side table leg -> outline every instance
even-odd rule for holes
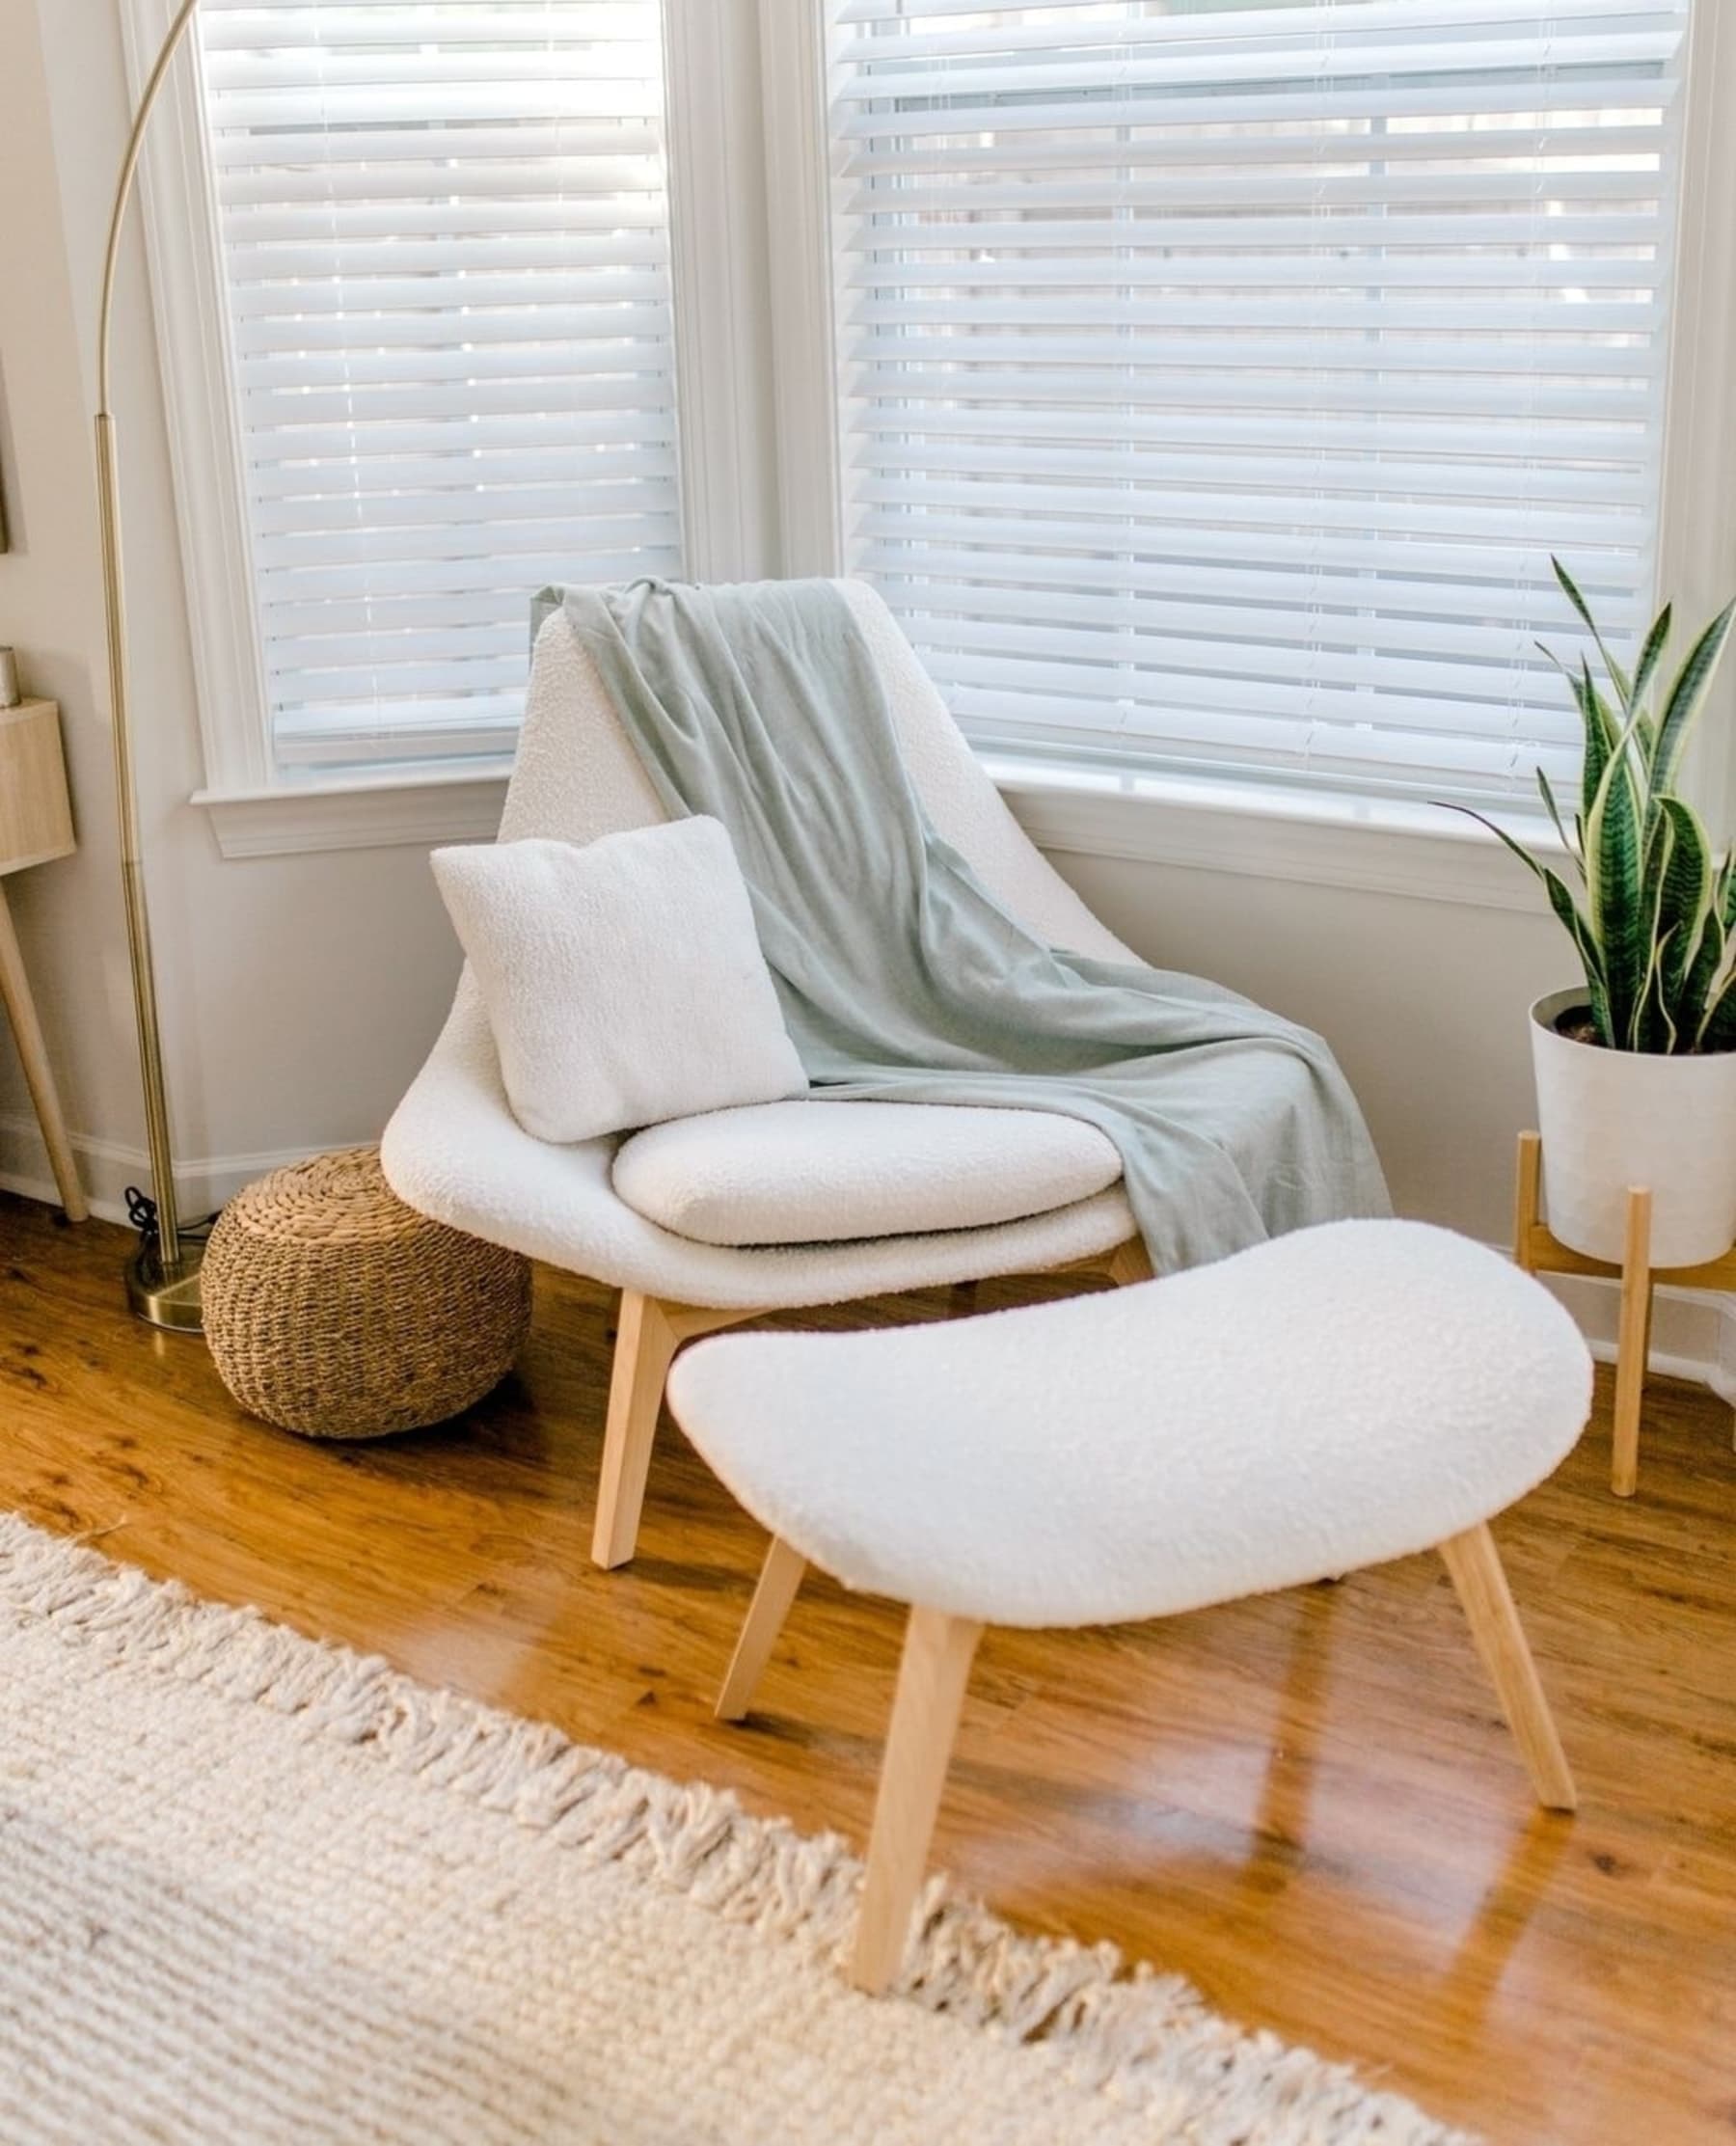
[[[89,1211],[79,1180],[45,1046],[6,896],[4,881],[0,879],[0,992],[9,1015],[27,1083],[66,1214],[73,1222],[85,1221]]]
[[[1648,1188],[1630,1188],[1624,1252],[1614,1418],[1612,1491],[1619,1497],[1633,1496],[1637,1483],[1639,1435],[1648,1354],[1653,1290],[1650,1257],[1652,1195]]]

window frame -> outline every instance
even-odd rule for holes
[[[267,694],[253,586],[252,548],[213,185],[200,83],[190,47],[183,47],[162,92],[142,166],[141,219],[149,267],[192,651],[206,792],[254,792],[273,782]],[[175,0],[120,0],[128,87],[135,100],[176,13]]]
[[[1663,470],[1656,546],[1656,589],[1672,597],[1679,619],[1698,627],[1736,594],[1736,413],[1729,387],[1736,374],[1736,22],[1721,0],[1695,0],[1683,73],[1687,97],[1680,162],[1676,257],[1671,286]],[[1686,759],[1685,786],[1712,823],[1714,839],[1736,838],[1736,666],[1725,664]]]
[[[435,840],[493,831],[504,767],[419,764],[414,754],[366,774],[285,771],[274,754],[259,636],[218,224],[199,68],[184,52],[166,84],[144,159],[142,207],[196,683],[204,780],[191,801],[208,807],[222,853],[230,856]],[[768,232],[758,58],[750,0],[663,0],[681,515],[685,569],[699,579],[746,578],[777,571],[775,466],[766,330]],[[176,12],[176,0],[118,0],[129,85],[136,97]]]

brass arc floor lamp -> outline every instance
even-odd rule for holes
[[[121,244],[146,131],[172,62],[192,21],[200,0],[182,0],[144,87],[121,166],[109,227],[101,285],[97,355],[98,406],[95,421],[101,552],[121,863],[154,1215],[142,1225],[142,1239],[127,1267],[127,1295],[134,1314],[158,1327],[198,1332],[203,1326],[201,1292],[202,1234],[185,1228],[178,1213],[146,888],[140,847],[137,797],[128,699],[128,669],[115,421],[110,407],[112,312]]]

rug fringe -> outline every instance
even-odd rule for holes
[[[7,1515],[0,1516],[0,1602],[12,1617],[46,1621],[65,1639],[116,1661],[139,1662],[285,1716],[302,1735],[367,1749],[383,1763],[548,1834],[596,1863],[617,1862],[731,1921],[801,1946],[827,1968],[841,1965],[854,1930],[862,1865],[837,1834],[804,1835],[788,1822],[749,1816],[730,1793],[703,1783],[681,1784],[453,1692],[420,1684],[379,1658],[303,1637],[248,1609],[224,1608]],[[1443,2127],[1399,2096],[1370,2088],[1352,2071],[1261,2032],[1246,2032],[1213,2013],[1183,1978],[1127,1965],[1115,1945],[1024,1936],[937,1875],[923,1893],[921,1935],[897,1987],[911,2001],[1010,2041],[1041,2043],[1062,2060],[1071,2080],[1153,2120],[1157,2136],[1210,2146],[1476,2146],[1469,2134]]]

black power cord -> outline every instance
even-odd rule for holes
[[[159,1235],[157,1202],[138,1186],[127,1186],[123,1195],[128,1221],[146,1243],[154,1242]],[[207,1238],[221,1209],[180,1226],[180,1235],[193,1239]]]

